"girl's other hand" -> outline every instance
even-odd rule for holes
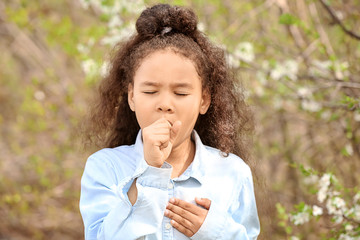
[[[150,125],[146,127],[142,130],[142,134],[144,146],[144,157],[147,163],[151,166],[157,167],[161,167],[166,159],[168,158],[172,150],[173,144],[178,134],[181,125],[181,121],[176,121],[173,125],[167,120],[165,118],[161,118]]]
[[[204,198],[195,198],[196,203],[202,207],[200,207],[195,205],[179,199],[175,198],[171,198],[165,211],[165,216],[171,219],[172,226],[182,233],[188,237],[192,237],[201,227],[206,217],[211,204],[211,200]]]

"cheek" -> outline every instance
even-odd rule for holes
[[[194,106],[194,101],[192,101],[188,104],[183,104],[181,107],[181,114],[180,118],[181,118],[185,121],[189,123],[194,122],[195,122],[198,117],[199,113],[199,111],[200,107],[198,105]]]
[[[150,110],[151,108],[145,104],[138,104],[140,105],[136,105],[136,109],[135,113],[138,123],[139,124],[141,128],[143,128],[151,124],[152,123],[151,120],[152,120],[151,117],[152,115]]]

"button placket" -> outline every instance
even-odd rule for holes
[[[170,227],[172,227],[170,223],[166,223],[165,228],[168,230],[172,228]]]
[[[163,235],[163,239],[173,239],[173,232],[172,230],[173,228],[170,222],[171,219],[164,217],[163,226],[163,231],[164,229]],[[168,200],[170,200],[173,196],[174,198],[174,182],[170,179],[167,186],[168,192]]]

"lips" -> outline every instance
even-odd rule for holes
[[[173,126],[173,122],[167,119],[166,120],[171,124],[169,125]]]
[[[172,127],[173,125],[173,123],[177,120],[171,120],[166,117],[168,116],[163,115],[165,116],[160,117],[162,118],[169,122]]]

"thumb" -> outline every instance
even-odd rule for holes
[[[195,200],[197,204],[203,207],[207,210],[209,210],[211,204],[211,200],[210,200],[206,198],[200,198],[196,197]]]
[[[173,143],[174,143],[175,140],[177,136],[179,131],[182,124],[181,121],[177,120],[179,121],[177,121],[172,125],[171,129],[170,138],[170,142]]]

